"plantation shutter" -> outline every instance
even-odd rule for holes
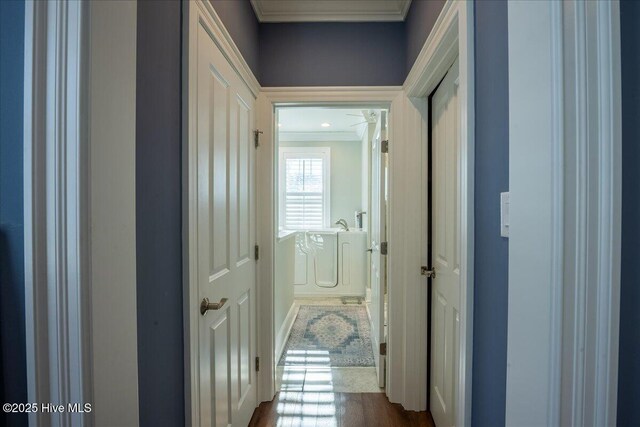
[[[284,192],[283,196],[284,220],[284,227],[288,229],[310,229],[323,227],[327,206],[325,206],[328,187],[325,183],[328,178],[326,174],[325,153],[286,153],[283,157],[284,163]]]

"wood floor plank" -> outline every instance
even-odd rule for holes
[[[374,425],[382,427],[391,427],[401,425],[394,419],[391,405],[385,395],[376,393],[376,394],[371,393],[371,394],[362,395],[365,418],[366,425]]]
[[[362,400],[362,395],[359,393],[336,393],[336,400],[338,403],[337,408],[339,412],[338,426],[344,427],[364,425],[365,421],[364,414],[364,410]]]
[[[274,427],[277,425],[278,417],[277,408],[279,400],[279,392],[272,401],[268,402],[262,402],[255,411],[250,422],[249,427]]]
[[[409,411],[409,417],[411,421],[411,426],[420,427],[422,426],[435,427],[435,424],[431,415],[429,412],[421,412]]]
[[[391,403],[383,393],[322,393],[298,391],[278,393],[272,402],[262,402],[254,412],[249,427],[274,427],[303,426],[330,427],[435,427],[433,420],[429,412],[417,412],[404,410],[401,405]]]

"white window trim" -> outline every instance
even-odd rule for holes
[[[286,186],[284,162],[286,154],[300,155],[309,154],[320,154],[323,160],[323,212],[322,227],[330,227],[330,173],[331,169],[330,166],[331,152],[330,147],[294,147],[279,147],[279,154],[278,172],[279,176],[278,198],[279,214],[279,229],[285,229],[285,199],[284,195]]]

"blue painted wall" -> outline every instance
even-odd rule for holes
[[[505,1],[475,1],[475,90],[476,138],[475,159],[475,259],[472,403],[472,425],[492,427],[505,425],[507,334],[508,278],[508,240],[500,236],[499,192],[508,191],[508,56],[507,33],[507,5]]]
[[[248,0],[210,0],[216,12],[219,16],[255,76],[260,80],[259,57],[259,23],[251,5]]]
[[[406,77],[405,66],[405,51],[404,22],[391,23],[261,23],[259,32],[260,38],[260,82],[262,86],[370,86],[401,85]]]
[[[640,426],[640,340],[640,245],[640,127],[637,122],[640,115],[640,27],[640,2],[627,0],[620,3],[621,17],[622,98],[622,247],[619,366],[618,401],[618,426]]]
[[[427,1],[413,0],[409,9],[405,20],[406,42],[406,74],[408,74],[422,48],[438,17],[441,10],[445,3],[445,0],[429,0]]]
[[[184,378],[182,284],[181,207],[181,1],[139,1],[138,5],[137,28],[136,189],[137,292],[138,351],[140,426],[178,426],[184,424]]]
[[[24,293],[23,172],[23,107],[24,63],[24,1],[2,1],[0,5],[0,368],[0,402],[27,402]],[[21,414],[5,414],[3,410],[0,414],[0,425],[27,426],[27,417]]]
[[[423,46],[444,4],[444,0],[413,1],[404,23],[260,23],[259,40],[260,72],[259,81],[264,86],[304,86],[391,85],[401,85]]]

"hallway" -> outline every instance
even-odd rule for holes
[[[283,426],[337,426],[343,427],[378,426],[422,426],[433,427],[434,423],[429,412],[404,411],[400,405],[390,403],[383,393],[329,393],[302,391],[284,391],[277,394],[273,401],[261,403],[254,413],[249,427]]]
[[[348,427],[371,426],[435,426],[434,422],[429,412],[405,411],[400,404],[391,404],[386,395],[377,387],[374,367],[332,367],[329,352],[321,349],[313,350],[291,350],[294,354],[282,358],[287,362],[277,368],[279,391],[271,402],[262,402],[254,412],[249,427],[264,426],[302,426],[306,427],[321,426],[332,427],[343,426]],[[335,305],[335,299],[316,300],[314,302],[330,307],[344,308]],[[357,305],[349,307],[355,310]]]
[[[640,222],[640,25],[640,1],[320,0],[32,1],[0,1],[0,352],[1,426],[225,426],[446,426],[579,425],[640,427]]]

